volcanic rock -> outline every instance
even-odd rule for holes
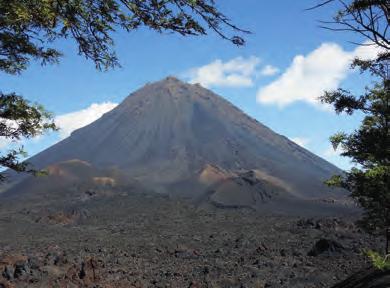
[[[328,253],[329,254],[341,252],[344,248],[341,244],[335,241],[327,239],[320,239],[320,240],[316,242],[312,249],[308,252],[308,256],[317,256],[324,253]]]
[[[386,288],[390,287],[390,270],[377,270],[373,268],[369,268],[358,272],[342,282],[332,287],[333,288]]]

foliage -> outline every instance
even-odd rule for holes
[[[359,128],[349,134],[340,132],[330,138],[334,149],[341,148],[341,156],[349,157],[356,166],[342,175],[336,175],[327,181],[328,185],[341,187],[350,191],[352,196],[364,210],[363,216],[359,223],[363,228],[373,233],[386,231],[386,254],[389,254],[390,204],[390,63],[390,41],[388,36],[390,20],[390,0],[326,0],[312,8],[330,4],[338,4],[338,11],[332,21],[323,22],[324,28],[336,31],[352,31],[364,37],[367,41],[362,45],[373,45],[379,48],[375,59],[369,60],[355,59],[352,64],[352,68],[359,68],[362,73],[367,72],[371,74],[376,82],[372,87],[366,89],[362,95],[354,95],[349,91],[342,89],[325,93],[321,98],[322,102],[333,105],[336,113],[345,113],[349,115],[357,112],[363,114],[363,119]]]
[[[334,31],[339,31],[343,32],[347,31],[354,32],[364,37],[368,41],[366,45],[375,45],[384,49],[379,57],[385,59],[389,59],[390,57],[389,51],[390,47],[389,33],[390,17],[390,0],[325,0],[311,9],[330,4],[335,4],[337,11],[332,21],[321,21],[321,27]]]
[[[383,231],[384,228],[390,227],[390,90],[386,79],[380,78],[380,73],[374,74],[379,77],[379,82],[375,84],[373,88],[367,88],[364,95],[356,97],[349,92],[342,89],[327,93],[320,99],[324,102],[333,105],[337,113],[343,113],[352,114],[358,111],[364,114],[364,118],[359,128],[350,134],[340,132],[330,138],[331,143],[335,149],[341,147],[341,155],[352,159],[356,166],[343,175],[337,175],[328,180],[327,184],[344,188],[350,191],[352,196],[364,209],[364,214],[360,224],[365,228],[371,232]]]
[[[240,35],[227,35],[226,30],[240,34],[250,33],[232,24],[230,20],[218,10],[214,0],[61,0],[0,0],[0,70],[9,74],[19,74],[28,67],[31,60],[36,60],[43,64],[57,63],[62,55],[61,51],[55,48],[55,41],[62,39],[73,39],[78,47],[79,54],[93,61],[99,70],[105,70],[120,65],[113,49],[114,43],[111,35],[118,29],[122,29],[128,32],[144,27],[159,32],[177,33],[184,36],[191,35],[206,35],[210,29],[215,32],[221,37],[237,45],[243,45],[245,41]],[[48,130],[56,129],[51,117],[41,106],[32,104],[15,94],[0,94],[0,137],[7,140],[14,141],[39,135]],[[25,163],[19,161],[19,157],[25,155],[23,148],[8,151],[5,155],[0,155],[0,167],[9,168],[18,172],[36,172]]]
[[[56,129],[55,125],[52,120],[51,114],[44,110],[42,106],[31,104],[20,96],[13,93],[9,94],[0,93],[0,137],[12,141],[17,141],[23,138],[30,138],[39,135],[48,130]],[[19,157],[24,157],[27,155],[22,148],[10,150],[6,155],[0,156],[0,165],[18,172],[23,172],[38,173],[29,166],[28,163],[18,161]],[[4,180],[5,175],[0,175],[0,180]]]
[[[390,262],[389,255],[388,255],[384,257],[380,255],[380,254],[376,252],[371,250],[368,250],[364,252],[370,260],[372,264],[376,269],[383,270],[389,270],[390,268]]]
[[[238,35],[228,36],[224,33],[224,27],[230,28],[234,31],[241,33],[247,32],[233,25],[225,15],[218,11],[213,0],[71,0],[34,0],[30,1],[10,0],[0,0],[0,69],[9,73],[18,73],[25,69],[31,58],[40,59],[43,64],[57,62],[62,53],[50,45],[56,40],[71,37],[77,42],[80,54],[94,61],[98,69],[106,69],[119,65],[118,60],[113,50],[113,40],[110,34],[119,28],[129,32],[143,26],[158,32],[174,32],[183,35],[206,35],[208,27],[222,37],[238,45],[244,45],[244,39]]]

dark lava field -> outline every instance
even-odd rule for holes
[[[37,200],[17,205],[1,201],[0,209],[0,287],[149,287],[298,287],[307,288],[330,287],[353,273],[369,265],[362,253],[363,248],[381,249],[382,241],[363,233],[353,225],[353,219],[348,217],[312,218],[299,218],[288,216],[268,216],[249,210],[218,209],[196,207],[189,203],[154,194],[125,193],[121,195],[103,197],[62,205],[59,201],[42,204]]]

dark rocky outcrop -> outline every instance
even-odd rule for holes
[[[377,270],[372,268],[368,268],[357,273],[353,275],[344,281],[332,287],[333,288],[390,288],[390,270]]]
[[[317,256],[325,253],[329,255],[336,253],[343,252],[344,248],[341,244],[333,240],[325,239],[319,239],[308,253],[308,256]]]

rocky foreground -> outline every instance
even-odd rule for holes
[[[386,288],[390,287],[390,270],[380,270],[370,267],[357,272],[347,279],[336,285],[331,288]]]
[[[113,197],[105,197],[85,202],[54,204],[28,203],[20,204],[1,202],[0,207],[0,287],[181,287],[303,287],[307,288],[331,287],[368,264],[361,252],[363,248],[380,249],[381,239],[375,239],[363,233],[352,224],[352,219],[346,217],[330,218],[293,218],[285,216],[268,216],[245,210],[214,210],[197,208],[184,203],[159,196],[143,194],[132,194]]]

